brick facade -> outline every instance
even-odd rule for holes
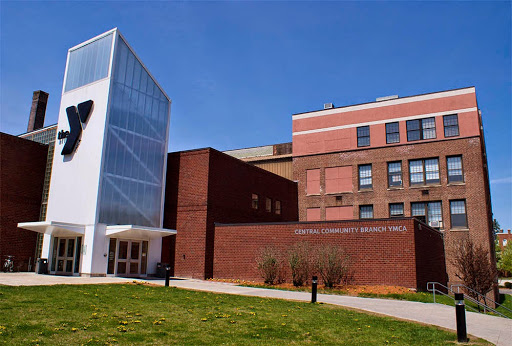
[[[164,213],[164,228],[177,229],[177,235],[163,238],[162,262],[171,263],[174,275],[178,276],[198,278],[208,278],[213,276],[213,266],[215,231],[214,223],[267,222],[297,221],[297,187],[296,183],[245,163],[211,148],[203,149],[168,154],[168,164]],[[252,194],[257,194],[259,198],[258,210],[252,207]],[[266,212],[266,198],[272,198],[272,212]],[[275,200],[281,201],[281,214],[275,214]]]
[[[323,244],[334,244],[343,247],[350,256],[353,284],[397,285],[425,291],[427,281],[436,281],[446,283],[443,237],[441,233],[412,218],[398,218],[394,219],[368,220],[354,220],[330,222],[310,222],[292,223],[215,225],[215,246],[214,277],[261,281],[263,280],[257,269],[256,259],[263,247],[271,245],[280,250],[285,261],[287,252],[290,246],[301,241],[309,242],[313,246]],[[378,230],[362,232],[363,228],[373,227],[382,227]],[[285,264],[287,282],[291,281],[289,270]]]
[[[512,234],[511,230],[506,230],[508,231],[502,230],[502,232],[497,234],[497,238],[498,244],[503,251],[504,247],[509,245],[512,244]]]
[[[2,266],[6,255],[14,255],[14,270],[27,271],[30,263],[33,271],[37,233],[16,227],[19,222],[25,222],[39,219],[47,156],[48,146],[6,134],[0,132],[0,246],[0,258]]]

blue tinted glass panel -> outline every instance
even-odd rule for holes
[[[132,224],[141,226],[160,227],[165,158],[167,154],[167,130],[169,119],[170,103],[161,90],[121,38],[119,38],[116,49],[113,76],[112,95],[108,120],[105,159],[103,171],[99,222],[109,224]]]
[[[111,48],[113,35],[111,34],[90,43],[69,53],[69,59],[65,89],[66,92],[104,78],[107,77],[110,63]]]

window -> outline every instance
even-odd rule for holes
[[[400,187],[403,185],[402,178],[402,174],[401,161],[397,162],[388,162],[388,183],[389,187]]]
[[[467,224],[466,209],[465,200],[457,200],[453,201],[450,201],[451,226],[453,228],[467,228]]]
[[[450,183],[457,182],[463,182],[464,180],[463,176],[462,161],[462,156],[455,156],[451,157],[447,157],[448,182]]]
[[[389,214],[391,218],[394,217],[403,217],[404,215],[404,204],[402,203],[392,203],[390,204],[389,205]]]
[[[257,210],[259,206],[259,196],[256,194],[252,194],[252,209],[253,209]]]
[[[267,197],[266,200],[266,212],[272,212],[272,199]]]
[[[508,239],[507,241],[507,239],[503,239],[503,247],[507,246]]]
[[[320,208],[308,208],[306,211],[306,221],[320,221]]]
[[[364,126],[362,127],[358,127],[357,130],[357,146],[360,147],[369,146],[370,144],[370,133],[369,126]]]
[[[429,118],[414,120],[410,120],[406,122],[407,132],[407,141],[414,141],[424,139],[435,139],[436,137],[435,122],[435,118],[431,117],[433,118]]]
[[[373,218],[373,205],[360,205],[359,209],[360,213],[360,219],[369,219]]]
[[[275,202],[275,206],[274,210],[275,214],[280,215],[281,213],[281,201],[277,200]]]
[[[400,141],[399,128],[399,124],[398,122],[394,122],[392,123],[387,123],[386,126],[386,142],[387,144],[394,143],[399,143]]]
[[[439,166],[437,157],[432,159],[427,159],[413,160],[409,161],[410,181],[410,185],[420,185],[429,184],[440,183],[439,174]]]
[[[307,193],[308,195],[315,194],[320,194],[320,169],[311,169],[306,171],[306,187]]]
[[[445,137],[449,137],[458,136],[459,134],[458,119],[458,115],[456,114],[452,114],[454,115],[449,115],[443,116],[444,131],[444,135]]]
[[[442,207],[441,202],[416,202],[411,204],[411,215],[416,218],[429,225],[436,228],[442,228]]]
[[[371,163],[366,165],[360,165],[359,168],[359,189],[371,189],[372,187],[372,167]]]
[[[331,193],[350,192],[353,190],[352,185],[352,166],[345,166],[343,167],[330,167],[325,169],[325,193]]]

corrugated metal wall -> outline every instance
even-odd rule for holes
[[[266,170],[291,180],[293,180],[292,158],[290,156],[289,158],[279,159],[275,159],[270,161],[248,162],[248,163]]]

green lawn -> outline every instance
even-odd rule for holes
[[[335,344],[339,343],[356,345],[371,344],[433,345],[452,343],[456,340],[456,334],[435,328],[356,312],[322,304],[314,304],[199,292],[172,288],[128,284],[124,285],[72,285],[21,287],[0,286],[0,344],[56,345],[81,344],[133,344],[138,343],[175,344],[281,344],[298,343]]]

